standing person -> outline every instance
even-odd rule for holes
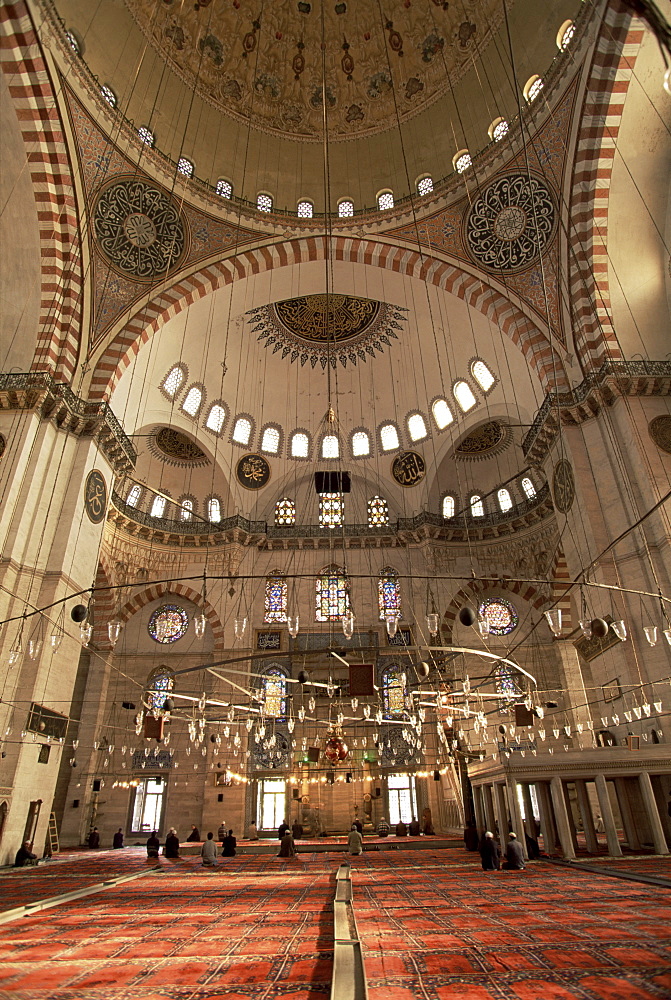
[[[23,845],[17,852],[15,858],[14,867],[22,867],[38,863],[36,854],[32,853],[32,843],[28,841],[24,841]]]
[[[214,836],[212,832],[208,832],[207,838],[202,845],[201,849],[202,865],[208,867],[213,867],[217,865],[216,856],[216,844],[214,840]]]
[[[258,833],[256,824],[254,820],[252,820],[249,825],[248,830],[248,838],[250,841],[254,841],[258,840]]]
[[[200,842],[201,838],[198,828],[194,825],[192,825],[191,832],[187,838],[187,842]]]
[[[113,841],[113,849],[123,849],[124,845],[124,837],[122,828],[119,828],[117,832],[114,834]]]
[[[231,857],[236,855],[237,838],[233,834],[233,830],[229,829],[227,834],[223,839],[223,845],[222,856],[227,857]]]
[[[487,831],[480,843],[479,852],[481,857],[482,869],[486,871],[500,870],[500,850],[492,832]]]
[[[525,868],[523,851],[522,846],[517,839],[515,832],[510,832],[505,854],[506,858],[505,862],[501,865],[504,870],[524,870]]]
[[[156,831],[153,831],[146,843],[147,849],[147,857],[150,859],[158,859],[159,855],[160,842]]]
[[[291,831],[294,841],[299,840],[303,838],[303,826],[297,819],[292,825]]]
[[[390,831],[390,828],[384,816],[382,816],[377,826],[377,837],[384,838],[388,836]]]
[[[468,822],[466,829],[465,827],[463,837],[465,845],[467,851],[474,852],[478,850],[479,840],[475,824],[472,820]]]
[[[175,828],[170,828],[166,837],[164,848],[164,857],[174,859],[180,858],[179,851],[180,843]]]
[[[90,833],[88,839],[88,847],[91,849],[95,849],[99,848],[100,844],[100,838],[98,828],[94,827]]]
[[[289,832],[290,828],[285,818],[278,828],[278,839],[281,841],[285,834],[288,830]]]
[[[287,826],[287,829],[282,837],[280,845],[280,850],[277,857],[284,857],[282,858],[294,857],[296,853],[294,842],[291,833]]]
[[[363,852],[363,841],[362,836],[354,822],[348,837],[348,848],[350,855],[361,855]]]

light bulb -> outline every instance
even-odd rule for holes
[[[119,637],[122,627],[122,623],[116,619],[108,623],[108,636],[110,644],[114,647]]]
[[[287,722],[287,728],[290,733],[293,733],[295,728],[295,720],[291,717]]]
[[[623,620],[614,621],[610,624],[614,632],[621,641],[625,641],[627,637],[627,630],[625,624]]]
[[[438,633],[439,617],[437,613],[431,613],[426,615],[427,626],[428,626],[431,636],[435,637]]]
[[[234,630],[236,639],[240,639],[244,635],[246,628],[247,624],[247,620],[246,616],[241,618],[236,618],[234,621]]]
[[[658,630],[656,626],[644,626],[644,633],[649,644],[652,647],[656,646]]]
[[[352,612],[347,612],[341,617],[343,633],[346,639],[351,639],[354,631],[354,616]]]
[[[93,625],[86,623],[82,623],[80,627],[80,640],[83,646],[88,646],[92,636],[93,632]]]
[[[308,700],[308,708],[310,712],[314,712],[316,707],[316,702],[314,696],[310,696]]]
[[[358,698],[354,697],[351,700],[351,705],[353,712],[354,710],[355,712],[358,707]]]
[[[299,629],[299,615],[292,616],[287,616],[287,627],[289,632],[291,636],[295,638],[297,636]]]
[[[562,612],[560,608],[556,608],[543,612],[546,619],[551,630],[556,637],[560,636],[562,631]]]
[[[198,613],[200,614],[195,615],[193,619],[195,634],[197,638],[201,638],[204,634],[206,622],[206,616],[202,613]]]

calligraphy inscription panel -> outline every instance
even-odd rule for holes
[[[94,468],[88,475],[86,480],[84,492],[84,503],[86,512],[90,521],[95,524],[99,524],[105,517],[107,505],[107,490],[105,481],[101,472]]]
[[[392,464],[392,475],[395,481],[400,485],[407,488],[412,487],[420,483],[425,478],[426,468],[424,460],[418,453],[412,452],[404,452],[397,455]]]
[[[262,488],[269,482],[271,473],[269,464],[262,455],[253,454],[249,454],[242,457],[239,461],[236,468],[236,476],[240,484],[244,487],[251,490],[257,490]]]

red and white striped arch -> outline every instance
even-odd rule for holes
[[[41,251],[41,297],[39,327],[32,370],[49,370],[64,381],[70,381],[76,369],[81,331],[82,268],[74,183],[65,135],[58,108],[56,93],[27,5],[23,0],[0,3],[0,61],[12,99],[24,142],[37,209]]]
[[[515,343],[537,375],[546,391],[569,388],[562,361],[540,329],[521,309],[483,279],[447,262],[420,254],[415,250],[366,239],[335,237],[331,244],[331,256],[336,260],[379,267],[422,280],[459,297],[489,318]],[[98,358],[92,374],[89,396],[94,399],[108,399],[123,371],[129,366],[140,349],[161,326],[195,301],[232,282],[270,270],[324,259],[326,250],[325,237],[310,237],[256,248],[209,265],[181,280],[146,303],[113,338]]]
[[[209,602],[203,599],[201,594],[189,587],[181,583],[162,583],[150,586],[133,596],[122,608],[117,617],[124,624],[145,607],[154,601],[168,597],[181,597],[191,602],[200,608],[212,630],[215,649],[224,649],[224,629],[218,614]]]

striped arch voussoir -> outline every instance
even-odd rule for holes
[[[212,630],[215,643],[215,649],[224,648],[224,628],[214,608],[208,602],[203,600],[202,595],[186,585],[179,583],[172,584],[159,584],[151,586],[136,595],[127,602],[118,614],[118,618],[124,625],[144,607],[154,601],[167,597],[180,597],[195,604],[200,608]]]
[[[331,253],[334,260],[375,266],[420,279],[459,297],[489,318],[516,344],[535,371],[546,391],[569,388],[562,361],[539,328],[514,304],[480,278],[470,274],[451,264],[421,255],[417,251],[368,240],[339,237],[332,240]],[[109,399],[116,383],[142,347],[161,326],[195,301],[230,283],[268,270],[325,259],[326,240],[314,237],[249,250],[229,259],[212,264],[185,278],[147,303],[112,340],[100,357],[93,372],[89,396],[93,399]]]
[[[71,381],[78,359],[81,317],[82,269],[74,186],[64,131],[59,115],[56,94],[28,8],[23,0],[0,4],[1,53],[0,62],[12,100],[22,135],[36,203],[41,248],[41,297],[39,326],[33,364],[33,370],[48,370],[64,381]]]
[[[449,644],[452,638],[454,626],[460,608],[466,605],[477,603],[481,595],[492,588],[503,589],[512,595],[518,595],[539,611],[547,601],[547,597],[541,594],[533,584],[498,577],[490,580],[474,580],[470,581],[454,595],[443,616],[442,627],[443,636]]]

